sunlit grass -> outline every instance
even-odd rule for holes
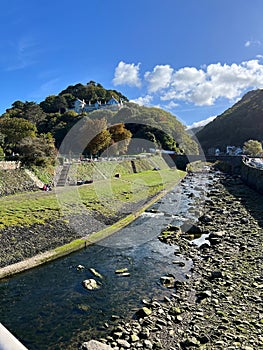
[[[146,171],[141,173],[135,174],[124,175],[120,178],[112,178],[104,180],[96,181],[94,183],[80,186],[71,186],[64,188],[60,188],[56,191],[46,192],[28,193],[5,197],[0,199],[0,211],[1,215],[0,222],[0,228],[16,225],[21,226],[25,226],[37,223],[42,224],[47,221],[61,218],[62,219],[69,214],[73,214],[79,210],[86,210],[95,211],[104,215],[111,216],[115,215],[122,206],[128,203],[137,203],[143,200],[147,200],[159,192],[174,185],[184,176],[184,172],[168,169],[158,171]]]

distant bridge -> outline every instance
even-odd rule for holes
[[[169,156],[167,155],[164,156],[165,160],[167,160],[168,164],[172,166],[176,166],[179,170],[186,170],[187,164],[198,161],[210,162],[213,163],[217,161],[221,161],[227,163],[227,164],[229,168],[232,173],[240,173],[241,169],[242,161],[243,156],[233,156],[223,155],[219,156],[211,155],[184,155],[170,154]]]

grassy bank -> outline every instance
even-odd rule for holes
[[[72,186],[61,188],[57,191],[19,194],[0,199],[1,220],[0,243],[3,249],[1,259],[0,278],[28,269],[52,260],[82,248],[86,245],[96,242],[110,235],[131,222],[147,208],[178,183],[186,173],[170,169],[165,169],[160,171],[147,171],[137,174],[131,174],[118,178],[114,178],[98,181],[88,185]],[[99,218],[100,222],[105,224],[99,226],[89,220],[89,232],[83,235],[80,230],[72,230],[67,224],[68,218],[82,213],[75,210],[81,202],[81,211],[87,209],[87,213]]]
[[[154,195],[160,191],[179,181],[184,174],[183,172],[169,169],[158,171],[148,171],[136,174],[132,174],[126,175],[119,179],[114,178],[98,181],[88,185],[75,186],[58,189],[59,191],[26,193],[9,196],[0,198],[0,210],[1,214],[0,225],[0,230],[10,226],[27,226],[33,224],[42,224],[49,220],[63,218],[65,213],[61,209],[61,199],[67,205],[62,209],[74,210],[73,206],[77,195],[82,203],[87,209],[98,212],[103,215],[115,215],[120,207],[126,203],[135,203],[148,198]]]

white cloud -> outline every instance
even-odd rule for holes
[[[193,67],[185,67],[175,72],[172,78],[172,82],[167,90],[160,96],[161,100],[178,100],[190,102],[196,105],[213,105],[218,98],[225,98],[231,100],[236,99],[244,90],[251,88],[263,88],[263,65],[259,63],[259,60],[251,60],[237,64],[235,63],[230,65],[218,63],[208,65],[206,68],[198,70]]]
[[[180,69],[174,73],[172,85],[176,90],[182,91],[186,90],[191,89],[197,85],[202,84],[205,80],[205,74],[203,70],[197,70],[196,68],[192,67],[187,67]]]
[[[170,103],[176,104],[180,102],[185,102],[200,106],[210,106],[215,104],[217,100],[223,98],[232,102],[236,100],[249,89],[263,88],[263,65],[261,56],[257,56],[257,58],[239,63],[228,64],[214,63],[208,65],[204,65],[199,70],[195,67],[184,67],[176,70],[169,65],[156,65],[151,72],[147,71],[144,75],[144,80],[147,87],[146,96],[137,99],[137,103],[146,104],[150,104],[153,100],[152,94],[154,93],[154,102],[158,103],[157,98],[161,101],[167,101],[167,108],[171,109],[176,106]],[[142,82],[139,77],[139,72],[140,64],[127,64],[121,61],[115,69],[115,76],[113,80],[115,85],[127,84],[131,86],[135,86],[140,87]]]
[[[114,85],[127,85],[131,86],[140,87],[141,85],[141,81],[139,77],[139,71],[140,63],[136,65],[132,63],[133,64],[128,64],[122,61],[120,61],[117,67],[116,66],[113,82]]]
[[[188,129],[193,129],[191,128],[201,127],[206,125],[212,121],[217,117],[215,116],[211,116],[203,120],[196,122],[195,122],[191,125],[186,128]]]
[[[169,65],[158,65],[154,67],[153,72],[146,72],[144,76],[145,79],[148,84],[148,91],[152,93],[165,88],[169,87],[169,85],[171,81],[173,70]]]
[[[244,46],[247,47],[249,47],[251,45],[251,41],[246,41]]]
[[[246,41],[244,45],[245,47],[256,46],[261,46],[261,42],[258,40],[250,40]]]
[[[165,108],[169,110],[173,109],[174,108],[179,106],[179,104],[174,102],[175,101],[170,101],[166,106],[165,104]]]
[[[144,106],[150,105],[151,101],[152,101],[153,97],[149,95],[145,95],[147,96],[137,98],[137,99],[130,100],[130,102],[132,102],[136,103],[141,106],[145,105]]]

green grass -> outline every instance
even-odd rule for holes
[[[106,178],[111,178],[117,173],[121,174],[122,176],[130,174],[134,174],[130,160],[124,160],[120,161],[114,160],[116,161],[109,161],[95,162],[87,163],[83,162],[79,164],[73,164],[70,169],[69,177],[74,183],[78,180],[85,180],[92,179],[96,181],[98,180],[102,180]],[[168,166],[162,157],[154,155],[145,155],[145,157],[140,156],[134,157],[134,164],[135,162],[137,172],[142,172],[153,169],[157,167],[161,169],[168,169]]]
[[[1,198],[0,203],[0,210],[1,214],[0,223],[0,228],[16,225],[21,226],[26,226],[34,223],[38,223],[42,224],[48,219],[54,219],[60,217],[60,209],[55,195],[47,196],[43,193],[43,196],[36,197],[35,193],[31,194],[24,194],[12,196]]]
[[[27,193],[0,198],[0,210],[1,214],[0,223],[0,229],[6,227],[15,225],[22,226],[26,226],[36,223],[40,224],[55,219],[64,219],[69,214],[79,213],[79,210],[91,210],[109,216],[114,216],[121,207],[128,203],[137,203],[142,200],[147,200],[162,190],[169,188],[180,180],[184,176],[184,172],[169,169],[165,169],[160,171],[154,171],[150,170],[141,173],[124,175],[120,178],[112,178],[104,180],[96,181],[93,184],[63,188],[58,189],[58,191],[47,192]]]

